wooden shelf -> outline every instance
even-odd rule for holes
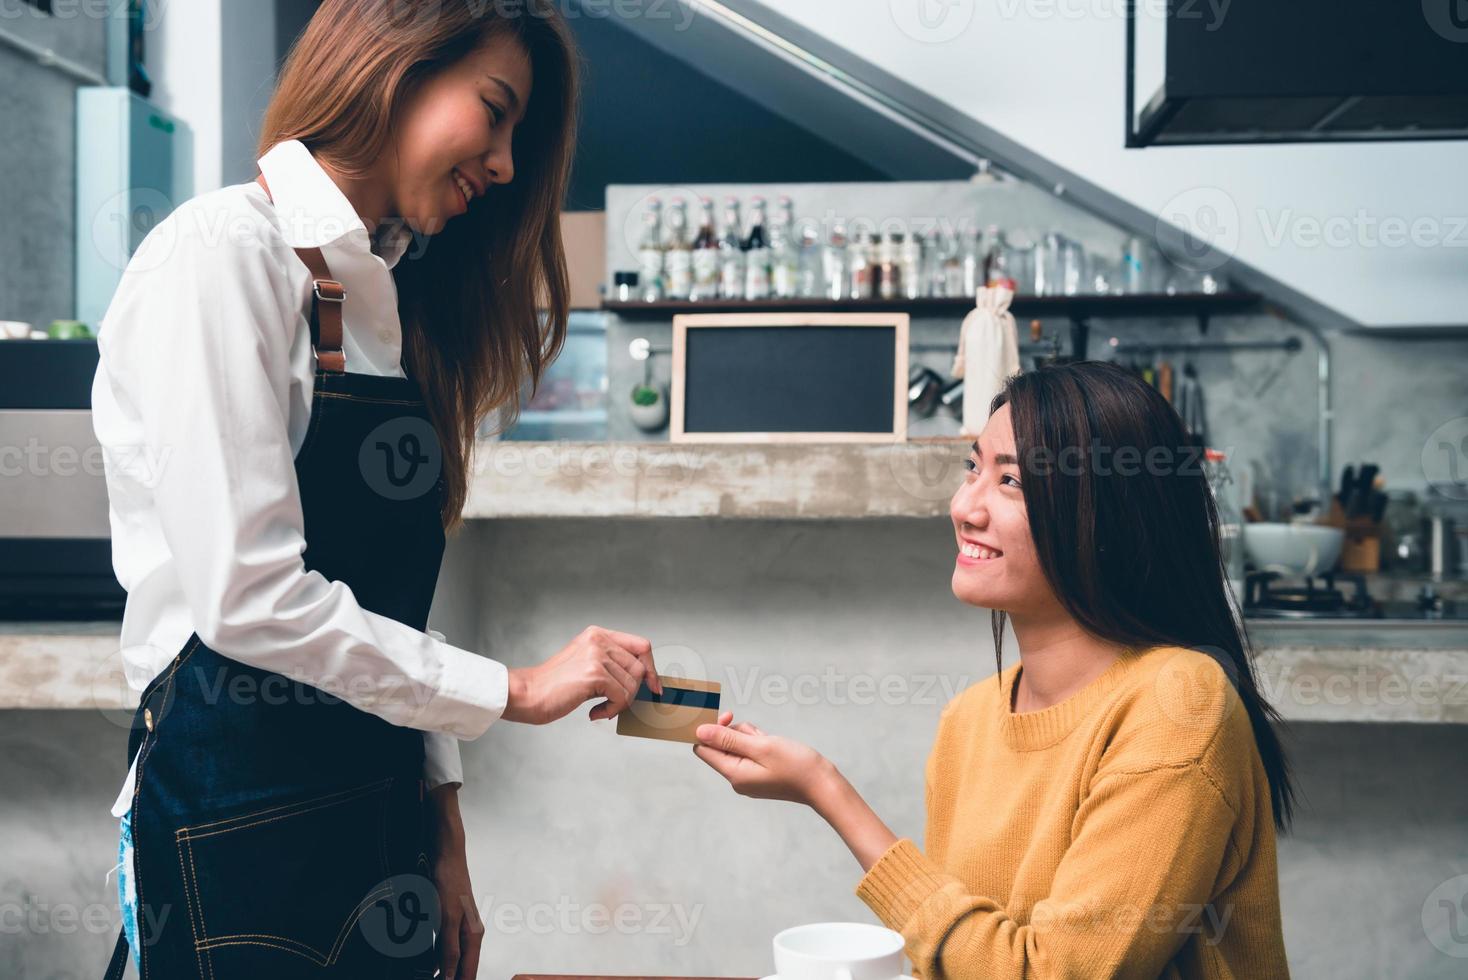
[[[1010,310],[1017,317],[1063,317],[1071,319],[1118,317],[1199,317],[1256,312],[1264,307],[1261,296],[1247,291],[1209,294],[1136,294],[1128,295],[1016,296]],[[908,312],[916,316],[962,316],[975,305],[970,297],[945,298],[832,300],[805,298],[766,300],[655,301],[604,301],[601,309],[631,319],[665,319],[676,313],[785,312]]]

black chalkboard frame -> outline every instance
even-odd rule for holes
[[[907,399],[910,314],[903,312],[820,313],[796,311],[710,314],[681,314],[673,316],[672,385],[669,428],[670,441],[716,443],[867,442],[880,443],[906,441],[908,409]],[[736,328],[799,329],[807,327],[852,327],[890,330],[894,336],[891,428],[861,432],[816,430],[718,432],[690,430],[685,427],[687,402],[687,369],[690,331]]]

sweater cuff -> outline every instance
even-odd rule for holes
[[[855,893],[889,928],[901,932],[922,905],[951,879],[937,870],[910,839],[903,837],[890,846],[858,883]]]

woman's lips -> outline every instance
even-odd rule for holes
[[[469,201],[459,184],[457,171],[452,171],[449,177],[449,181],[452,186],[455,200],[459,203],[459,214],[466,213],[469,208]]]
[[[992,549],[981,547],[966,541],[960,541],[957,563],[961,565],[970,565],[974,566],[986,564],[999,560],[1003,556],[1002,552]]]

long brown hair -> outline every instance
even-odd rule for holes
[[[574,38],[552,0],[526,0],[507,13],[496,4],[458,0],[324,0],[288,55],[261,127],[259,154],[283,140],[299,139],[317,158],[349,177],[364,176],[387,150],[396,113],[417,83],[496,36],[515,36],[529,54],[533,75],[531,98],[515,134],[516,173],[511,183],[491,186],[487,203],[448,223],[417,256],[412,248],[394,268],[406,369],[418,380],[442,446],[445,499],[441,517],[447,531],[461,525],[476,430],[486,415],[499,409],[502,427],[514,423],[523,389],[533,393],[565,341],[570,291],[558,218],[571,168],[578,97],[578,58]]]
[[[1276,827],[1287,828],[1293,813],[1294,795],[1288,761],[1275,729],[1281,716],[1261,697],[1252,666],[1252,643],[1230,604],[1220,541],[1217,508],[1202,466],[1203,448],[1190,438],[1177,412],[1155,388],[1113,363],[1085,361],[1044,367],[1011,377],[991,402],[990,412],[1009,404],[1022,483],[1031,534],[1042,571],[1062,606],[1091,635],[1129,647],[1180,646],[1203,650],[1219,660],[1245,707],[1268,780]],[[995,659],[1001,659],[1005,612],[993,611]]]

